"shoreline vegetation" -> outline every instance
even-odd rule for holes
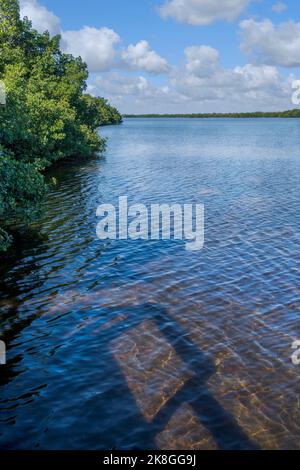
[[[123,118],[199,118],[197,119],[204,118],[262,118],[300,118],[300,109],[292,109],[284,111],[276,112],[255,112],[233,113],[202,113],[180,114],[123,114]]]
[[[97,133],[100,126],[122,123],[122,115],[103,98],[90,96],[86,93],[88,73],[87,65],[78,57],[63,53],[60,48],[60,34],[51,38],[48,32],[38,33],[27,18],[20,19],[19,0],[0,0],[0,80],[5,89],[5,104],[0,104],[0,252],[6,251],[12,244],[12,225],[19,222],[23,227],[28,226],[35,216],[50,184],[56,184],[47,177],[47,169],[60,160],[77,160],[99,154],[105,150],[106,141]]]
[[[51,37],[48,32],[40,33],[35,30],[28,18],[20,19],[19,0],[0,0],[0,85],[4,84],[5,89],[6,105],[0,104],[0,253],[7,250],[12,244],[12,225],[27,226],[35,218],[50,185],[56,182],[47,175],[47,171],[55,162],[67,160],[75,161],[102,153],[106,147],[106,140],[100,136],[98,131],[101,126],[121,123],[123,118],[290,118],[300,118],[300,108],[281,112],[174,114],[126,114],[122,116],[117,109],[111,106],[105,98],[90,96],[87,92],[88,67],[81,58],[63,53],[60,48],[61,35]]]

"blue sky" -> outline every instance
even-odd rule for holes
[[[74,0],[21,0],[21,14],[29,17],[38,30],[48,29],[52,34],[61,33],[63,49],[76,55],[81,55],[88,64],[90,72],[89,92],[106,97],[124,113],[162,112],[196,112],[268,110],[294,108],[291,100],[293,80],[300,78],[300,10],[298,0],[159,0],[86,0],[82,2]]]

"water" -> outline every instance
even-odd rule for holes
[[[110,139],[106,156],[83,163],[60,166],[53,170],[59,185],[49,196],[41,218],[19,242],[19,250],[15,257],[1,262],[1,330],[7,345],[7,366],[0,366],[0,447],[7,449],[123,449],[143,448],[177,449],[300,448],[299,366],[292,365],[292,342],[300,337],[299,325],[300,143],[300,122],[296,120],[222,120],[138,119],[125,121],[122,126],[108,127],[101,132]],[[199,252],[187,252],[183,241],[98,241],[95,234],[97,204],[116,203],[119,195],[127,195],[130,203],[205,203],[205,248]]]

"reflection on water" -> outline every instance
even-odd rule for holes
[[[0,369],[0,448],[12,449],[104,449],[110,448],[211,449],[300,448],[300,405],[299,368],[291,363],[291,344],[299,336],[299,265],[300,123],[296,120],[128,120],[122,126],[105,128],[110,144],[106,157],[77,165],[65,165],[53,170],[60,186],[50,194],[43,215],[27,238],[20,240],[19,251],[1,263],[0,284],[1,337],[7,344],[7,364]],[[183,203],[197,202],[206,204],[206,243],[202,252],[188,253],[181,241],[137,241],[101,242],[96,237],[96,206],[101,203],[115,203],[120,195],[127,195],[130,203],[178,202]],[[35,236],[34,229],[40,230],[41,235]]]

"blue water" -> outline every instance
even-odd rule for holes
[[[292,341],[300,339],[299,316],[300,307],[299,274],[300,213],[300,120],[262,119],[133,119],[100,131],[109,140],[105,156],[81,163],[60,165],[51,172],[59,181],[45,202],[42,215],[20,239],[18,252],[1,263],[0,283],[1,337],[7,343],[7,366],[0,366],[0,447],[7,449],[121,449],[145,448],[176,449],[300,448],[299,366],[292,364]],[[186,252],[184,240],[145,240],[99,241],[96,236],[96,209],[99,203],[115,203],[126,194],[130,203],[203,203],[205,207],[205,247],[199,252]]]

